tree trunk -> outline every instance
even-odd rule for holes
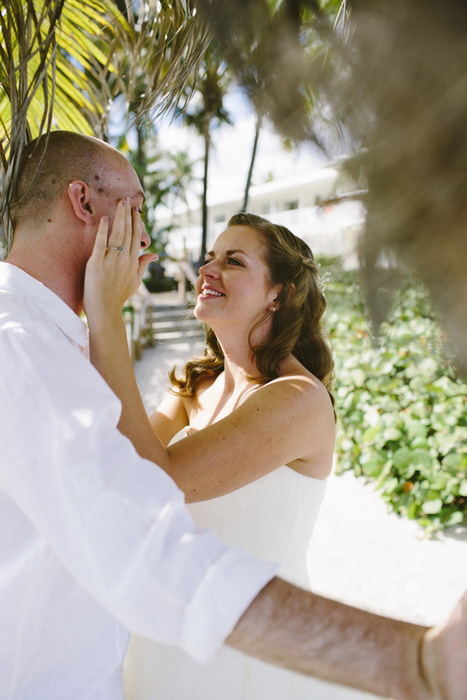
[[[203,196],[202,199],[202,233],[200,257],[200,261],[204,261],[206,255],[208,224],[207,190],[208,186],[208,173],[209,163],[210,141],[210,120],[207,118],[204,130],[205,151],[204,160]]]
[[[256,155],[259,135],[262,124],[262,117],[258,116],[256,121],[256,125],[255,134],[249,169],[248,172],[244,196],[243,204],[241,209],[241,213],[247,212],[249,194]]]
[[[147,160],[145,152],[145,130],[143,126],[140,121],[136,121],[137,145],[137,161],[139,173],[138,173],[141,179],[145,173],[146,165]]]

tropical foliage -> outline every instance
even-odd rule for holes
[[[6,2],[1,12],[2,46],[0,72],[1,85],[0,106],[2,154],[15,125],[11,120],[27,112],[27,131],[33,139],[50,124],[58,128],[81,131],[90,134],[98,128],[98,123],[105,107],[105,101],[97,88],[106,83],[100,79],[102,71],[116,72],[100,45],[106,35],[107,43],[114,39],[116,22],[125,30],[129,29],[124,19],[114,6],[104,0],[70,0],[66,2],[57,0],[50,2]]]
[[[202,208],[202,234],[200,250],[200,260],[204,260],[206,254],[208,217],[208,210],[207,201],[209,166],[212,136],[213,130],[223,123],[231,123],[230,118],[224,106],[224,99],[231,77],[227,66],[215,45],[211,44],[204,56],[200,68],[200,75],[192,75],[191,90],[191,100],[187,100],[187,106],[181,113],[187,126],[193,127],[203,139],[204,145],[204,162]]]
[[[131,0],[51,0],[45,3],[39,0],[5,0],[0,11],[0,152],[3,174],[0,213],[6,230],[8,226],[7,209],[10,185],[16,171],[24,145],[33,137],[52,128],[61,128],[105,136],[107,115],[112,99],[122,93],[135,110],[147,108],[146,96],[150,94],[160,112],[176,103],[184,92],[186,82],[201,59],[209,39],[209,33],[194,12],[192,0],[168,0],[163,3],[153,0],[138,4],[139,12],[135,14]]]
[[[366,316],[360,285],[354,273],[333,271],[326,289],[328,308],[325,318],[331,336],[336,358],[336,403],[338,418],[338,469],[352,471],[375,481],[384,498],[396,512],[417,520],[430,531],[461,523],[467,519],[467,387],[456,374],[447,354],[444,339],[433,319],[432,311],[421,286],[406,278],[400,282],[402,289],[393,300],[392,310],[387,309],[389,321],[383,323],[378,341],[373,341],[371,325]]]
[[[155,126],[152,122],[140,122],[135,123],[133,129],[127,130],[115,141],[115,146],[126,156],[133,166],[142,184],[146,197],[143,212],[143,219],[147,231],[151,239],[151,251],[164,254],[168,241],[168,236],[174,225],[159,226],[157,220],[160,204],[174,212],[177,202],[182,202],[188,210],[188,195],[198,181],[194,171],[195,163],[185,151],[168,151],[161,147]]]
[[[87,0],[83,2],[56,0],[46,3],[34,1],[11,0],[3,4],[0,14],[0,151],[3,174],[0,207],[2,218],[8,201],[10,187],[17,168],[23,147],[29,140],[53,127],[92,133],[103,113],[102,100],[91,77],[113,69],[95,39],[106,30],[113,36],[115,26],[105,15],[106,1]]]

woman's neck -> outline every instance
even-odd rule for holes
[[[224,354],[224,371],[225,393],[230,394],[249,384],[247,377],[258,375],[255,355],[250,346],[248,339],[248,332],[240,333],[237,328],[233,331],[229,328],[227,332],[216,332],[216,336]]]

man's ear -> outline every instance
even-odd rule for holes
[[[94,203],[93,203],[90,189],[86,183],[82,181],[73,181],[69,184],[67,194],[75,215],[86,224],[95,224],[94,213]]]

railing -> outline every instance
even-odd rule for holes
[[[153,327],[155,310],[153,302],[153,297],[143,283],[129,299],[123,313],[126,330],[128,346],[132,362],[141,360],[144,347],[153,347],[156,341]],[[172,260],[178,265],[179,271],[177,282],[178,286],[178,298],[180,302],[186,302],[186,279],[194,285],[198,275],[187,260]]]
[[[151,295],[142,283],[138,290],[130,297],[124,310],[124,320],[126,329],[128,346],[132,362],[140,360],[142,356],[143,347],[150,347],[154,345],[153,325],[152,321],[153,307],[152,299]]]
[[[179,301],[186,301],[186,281],[188,280],[194,287],[198,276],[197,274],[191,265],[186,259],[178,260],[172,259],[178,265],[179,271],[177,278],[178,293],[178,297]]]

